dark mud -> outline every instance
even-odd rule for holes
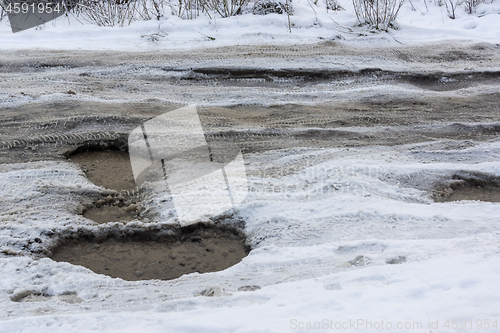
[[[466,185],[454,189],[450,195],[443,197],[443,201],[450,202],[454,201],[469,200],[476,200],[490,202],[500,202],[500,186],[488,186],[490,185],[480,186]]]
[[[211,85],[216,84],[229,87],[258,87],[283,88],[313,86],[319,84],[327,84],[338,86],[361,84],[361,85],[380,84],[409,84],[425,90],[447,91],[465,88],[478,83],[485,84],[498,84],[500,80],[500,72],[492,71],[453,73],[446,73],[442,72],[428,73],[397,72],[375,68],[366,68],[356,71],[315,69],[317,70],[242,68],[198,68],[190,70],[181,70],[174,68],[164,68],[164,72],[176,74],[171,76],[167,75],[161,79],[174,84],[185,85],[195,84],[202,85]]]
[[[435,202],[450,202],[466,200],[473,200],[489,202],[500,202],[500,178],[484,176],[480,177],[476,176],[470,177],[460,175],[456,175],[447,185],[438,187],[434,196]]]
[[[496,139],[500,134],[500,93],[472,96],[458,96],[454,98],[413,98],[388,100],[380,97],[353,102],[321,103],[313,106],[293,104],[267,107],[259,106],[207,107],[199,108],[199,114],[207,141],[231,142],[239,146],[243,153],[261,152],[270,150],[300,147],[320,148],[343,147],[355,147],[369,145],[394,145],[423,142],[439,139],[482,141]],[[99,147],[103,150],[115,148],[125,152],[128,134],[147,120],[177,108],[179,105],[156,104],[150,103],[113,105],[91,102],[68,102],[53,104],[33,104],[3,109],[0,115],[0,163],[12,163],[42,160],[59,159],[81,149]],[[365,127],[374,128],[378,126],[392,126],[386,130],[375,133],[357,131],[352,127]],[[100,164],[91,163],[88,168],[101,168]],[[134,187],[130,181],[125,187]]]

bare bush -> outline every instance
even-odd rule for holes
[[[326,5],[327,11],[328,13],[328,10],[337,11],[344,10],[344,9],[338,2],[338,0],[324,0],[324,1]]]
[[[210,18],[214,14],[223,17],[227,17],[240,14],[244,5],[250,0],[63,0],[63,5],[68,13],[72,14],[79,20],[84,21],[101,26],[124,26],[129,24],[134,21],[160,19],[168,9],[173,15],[186,19],[193,19],[205,12]],[[0,0],[0,22],[6,15],[5,8],[2,7],[4,1]]]
[[[361,24],[366,23],[378,30],[388,30],[394,23],[404,0],[353,0],[354,7],[356,15]]]
[[[448,13],[449,18],[454,19],[456,18],[456,9],[461,5],[462,1],[463,0],[444,0],[444,3]]]
[[[254,5],[252,12],[255,15],[265,15],[274,13],[279,14],[287,14],[287,25],[290,33],[293,25],[291,19],[291,15],[293,15],[294,9],[292,4],[292,0],[287,0],[283,1],[277,0],[257,0]]]
[[[478,5],[483,2],[480,0],[465,0],[464,3],[465,10],[468,14],[472,14],[475,13],[478,6]]]
[[[166,0],[79,0],[70,2],[72,10],[70,10],[74,15],[94,24],[101,26],[120,26],[129,25],[132,21],[141,20],[145,20],[160,19],[163,15],[165,9],[168,5]]]
[[[291,15],[293,11],[293,7],[285,1],[281,2],[282,1],[270,0],[259,0],[255,2],[252,11],[253,15],[265,15],[274,13],[279,14],[290,13]]]
[[[204,3],[203,5],[203,0],[178,0],[176,1],[170,1],[170,5],[172,14],[185,19],[193,19],[201,15],[205,10]]]
[[[224,18],[241,14],[243,6],[245,6],[248,0],[202,0],[203,7],[208,13],[212,12],[218,14],[219,16]]]
[[[134,17],[134,13],[133,3],[130,2],[123,4],[116,1],[108,1],[82,0],[75,8],[73,13],[89,22],[102,26],[109,26],[130,24]]]

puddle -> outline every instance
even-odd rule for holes
[[[467,185],[451,190],[453,191],[448,194],[440,197],[435,200],[441,202],[448,202],[466,200],[476,200],[490,202],[500,202],[500,187],[498,186],[484,185],[486,186],[473,186]]]
[[[176,240],[162,241],[136,238],[127,238],[123,239],[109,238],[101,242],[83,241],[72,241],[62,245],[56,250],[51,258],[59,262],[66,262],[86,267],[98,274],[102,274],[130,281],[153,279],[169,280],[177,278],[183,275],[196,272],[201,273],[220,271],[232,266],[241,261],[249,252],[242,236],[230,232],[211,228],[213,229],[199,229],[189,234],[180,236]]]
[[[134,179],[130,161],[129,154],[126,152],[118,150],[108,150],[104,151],[85,151],[70,156],[69,160],[82,166],[86,174],[88,179],[98,186],[102,186],[108,189],[122,191],[136,189],[136,184]]]
[[[174,279],[189,273],[203,273],[221,271],[238,263],[249,253],[249,247],[245,245],[245,237],[235,226],[217,227],[202,224],[181,228],[171,226],[145,229],[122,226],[112,226],[101,230],[99,236],[92,231],[81,231],[65,240],[53,251],[51,259],[60,262],[68,262],[75,265],[81,265],[97,273],[130,281],[155,279],[166,280]],[[133,175],[128,153],[120,150],[99,150],[99,147],[94,147],[96,151],[78,151],[67,158],[71,161],[80,165],[90,181],[107,189],[117,191],[113,194],[96,198],[92,204],[86,204],[81,213],[84,217],[99,223],[130,221],[141,218],[142,207]]]
[[[449,202],[467,200],[476,200],[488,202],[500,202],[500,187],[495,180],[490,181],[479,179],[460,179],[456,176],[447,186],[439,188],[436,192],[434,199],[437,202]]]
[[[95,184],[111,190],[119,192],[120,194],[99,199],[83,211],[82,216],[98,223],[102,223],[126,221],[133,221],[137,216],[138,212],[136,200],[130,197],[129,192],[137,188],[133,175],[129,155],[127,152],[119,150],[98,150],[100,147],[87,147],[87,151],[78,151],[68,157],[69,161],[79,164],[84,171],[88,179]],[[92,148],[98,149],[95,152]]]
[[[137,215],[136,213],[133,213],[121,207],[113,206],[104,206],[102,207],[98,207],[92,208],[85,210],[82,215],[86,218],[94,221],[98,223],[118,222],[123,221],[130,221],[134,220]]]

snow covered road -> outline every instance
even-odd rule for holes
[[[242,47],[199,51],[142,54],[113,52],[88,54],[80,51],[12,51],[1,53],[0,67],[0,332],[95,332],[241,332],[378,331],[425,332],[472,331],[500,332],[500,288],[500,203],[483,201],[445,202],[461,186],[498,189],[500,184],[500,46],[486,43],[367,50],[329,43],[294,49]],[[128,133],[143,122],[187,103],[197,104],[206,137],[226,139],[239,145],[244,155],[250,193],[243,205],[211,220],[214,225],[234,226],[245,233],[252,250],[241,262],[221,272],[185,275],[175,280],[125,281],[94,273],[88,269],[47,258],[64,239],[85,235],[109,235],[126,230],[151,234],[176,228],[175,218],[162,193],[143,191],[137,197],[144,209],[137,221],[98,224],[80,215],[84,205],[112,192],[90,182],[78,166],[63,156],[81,146],[103,145],[125,147]],[[453,331],[452,319],[467,322]]]

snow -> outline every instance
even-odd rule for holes
[[[196,299],[189,303],[177,303],[169,313],[163,309],[153,312],[116,312],[112,309],[89,315],[47,315],[9,321],[3,327],[5,332],[23,331],[35,327],[40,332],[86,331],[123,332],[272,332],[300,331],[305,332],[310,330],[291,329],[295,323],[332,321],[336,323],[362,320],[373,322],[391,322],[395,327],[398,323],[421,322],[424,329],[396,330],[401,332],[429,331],[429,321],[438,321],[442,328],[448,318],[464,319],[493,318],[498,315],[496,307],[500,294],[494,276],[499,274],[499,257],[485,257],[481,254],[466,254],[458,256],[451,254],[447,257],[402,265],[378,266],[337,273],[335,278],[311,278],[308,283],[294,282],[278,285],[253,292],[251,297],[247,292],[238,292],[231,296],[232,301]],[[384,330],[364,330],[361,324],[358,329],[345,329],[348,332]],[[472,266],[478,270],[463,270]],[[456,332],[471,332],[469,328]],[[432,332],[445,332],[446,328]],[[427,243],[429,248],[435,245]]]
[[[62,234],[71,230],[95,228],[91,222],[72,213],[82,191],[105,191],[87,181],[78,169],[67,162],[44,162],[3,165],[1,174],[2,232],[2,252],[12,254],[0,259],[2,278],[0,282],[1,313],[0,332],[22,332],[36,327],[38,332],[96,331],[109,332],[131,332],[139,330],[147,332],[266,332],[311,331],[297,327],[320,321],[324,325],[360,320],[396,324],[420,322],[428,332],[429,322],[439,321],[439,332],[447,331],[443,326],[448,319],[479,320],[498,318],[500,259],[499,203],[473,201],[435,203],[430,198],[430,189],[458,172],[474,172],[500,176],[500,146],[498,142],[475,143],[453,149],[440,149],[445,142],[386,147],[370,147],[343,149],[278,151],[250,156],[248,165],[250,175],[264,164],[283,168],[280,175],[255,174],[249,178],[251,197],[236,209],[236,214],[244,219],[254,250],[238,264],[221,272],[187,275],[172,281],[147,281],[129,282],[96,274],[85,268],[44,258],[40,259],[11,255],[36,247],[38,243],[29,244],[29,239],[41,236],[43,244],[51,241],[42,231],[50,229]],[[294,175],[286,171],[292,163],[298,166],[305,157],[310,164]],[[11,302],[30,294],[41,294],[39,302]],[[213,297],[197,296],[206,287],[221,291]],[[48,203],[44,212],[29,209],[36,201]],[[261,288],[254,291],[238,291],[239,286],[256,285]],[[279,193],[264,190],[277,186],[283,190]],[[404,258],[400,264],[388,264],[389,260]],[[348,332],[363,331],[366,327],[358,326]],[[322,191],[323,187],[330,185],[336,190]],[[54,168],[64,176],[53,177]],[[147,227],[147,223],[133,222],[137,226]],[[74,305],[64,295],[73,295]],[[363,265],[355,261],[363,255]],[[45,191],[46,186],[58,190]],[[401,332],[419,331],[413,328]],[[384,330],[366,329],[371,332]]]
[[[473,201],[435,203],[430,196],[436,186],[448,183],[453,175],[471,172],[500,178],[500,141],[478,142],[467,140],[443,140],[402,145],[333,149],[289,149],[245,156],[250,192],[246,201],[232,212],[235,218],[243,220],[253,249],[239,264],[219,272],[186,275],[171,281],[157,280],[130,282],[99,275],[83,267],[27,255],[38,250],[41,255],[54,241],[51,234],[68,235],[81,231],[101,232],[114,225],[97,225],[78,214],[86,197],[109,192],[91,183],[75,164],[64,161],[0,164],[0,332],[297,332],[311,332],[306,326],[321,323],[322,330],[334,330],[337,323],[349,323],[346,332],[387,332],[387,325],[422,323],[422,328],[394,329],[399,332],[478,332],[477,321],[500,324],[500,289],[498,285],[500,273],[500,203]],[[346,11],[328,12],[320,0],[314,9],[309,1],[294,0],[293,26],[290,34],[286,15],[248,15],[214,20],[203,17],[185,21],[171,15],[158,21],[136,22],[126,27],[98,27],[62,17],[39,28],[12,34],[7,20],[0,21],[0,50],[81,50],[146,51],[212,48],[233,45],[303,45],[332,40],[361,48],[408,45],[473,42],[500,43],[498,23],[500,8],[499,0],[479,5],[476,14],[468,15],[460,6],[455,20],[448,18],[445,7],[419,0],[403,5],[397,22],[398,30],[373,34],[367,27],[357,27],[351,1],[339,1]],[[332,98],[353,98],[363,87],[352,88],[348,93],[326,87],[316,90],[318,97],[306,89],[291,92],[273,88],[258,90],[261,103],[315,102]],[[316,67],[328,63],[331,68],[361,68],[368,62],[384,69],[402,70],[404,65],[368,57],[352,59],[324,55],[311,64],[287,59],[287,67]],[[207,105],[255,102],[255,95],[242,95],[240,90],[221,90],[225,98],[207,100],[207,88],[186,98],[191,102]],[[408,96],[421,93],[432,97],[455,96],[453,92],[429,92],[410,87],[376,86],[376,81],[364,96]],[[161,224],[175,224],[170,207],[161,202],[167,194],[159,192],[150,204],[160,208]],[[346,131],[374,134],[402,130],[396,126],[342,129]],[[464,320],[474,326],[452,330],[443,326],[454,319]],[[424,64],[411,66],[456,71],[459,65]],[[497,86],[460,89],[463,95],[479,90],[496,94]],[[129,228],[153,228],[157,223],[129,221]],[[128,77],[125,69],[116,73],[100,72],[93,75]],[[385,323],[385,328],[370,328],[360,322]],[[41,101],[64,96],[60,93],[36,98]],[[214,297],[199,295],[203,290],[213,288]],[[245,65],[258,64],[262,59],[247,59]],[[179,96],[179,87],[164,98]],[[241,291],[245,286],[259,286],[254,291]],[[427,124],[410,129],[425,132]],[[24,94],[16,103],[30,102]],[[208,59],[205,64],[214,65],[219,59]],[[454,127],[448,123],[428,126]],[[9,105],[11,96],[1,100]],[[484,332],[500,332],[496,327]]]
[[[278,45],[309,44],[316,43],[320,40],[334,40],[343,39],[350,44],[366,47],[377,45],[397,46],[401,44],[410,45],[438,42],[445,40],[487,42],[495,44],[499,42],[498,15],[500,11],[498,0],[480,5],[475,14],[468,15],[461,5],[457,10],[457,18],[453,20],[449,18],[444,6],[438,6],[435,2],[419,0],[405,3],[401,9],[397,21],[398,30],[392,30],[388,33],[375,33],[369,29],[357,26],[357,21],[351,0],[338,1],[345,11],[328,11],[321,0],[314,6],[312,1],[304,0],[293,1],[294,13],[291,17],[293,27],[289,33],[287,16],[278,14],[256,15],[249,13],[233,17],[211,19],[204,15],[192,20],[186,20],[165,12],[165,17],[159,20],[133,22],[130,26],[120,27],[100,27],[87,23],[80,18],[63,16],[36,29],[30,29],[16,34],[12,33],[7,19],[0,21],[0,49],[6,50],[39,49],[70,50],[106,50],[145,51],[219,47],[231,45]]]

